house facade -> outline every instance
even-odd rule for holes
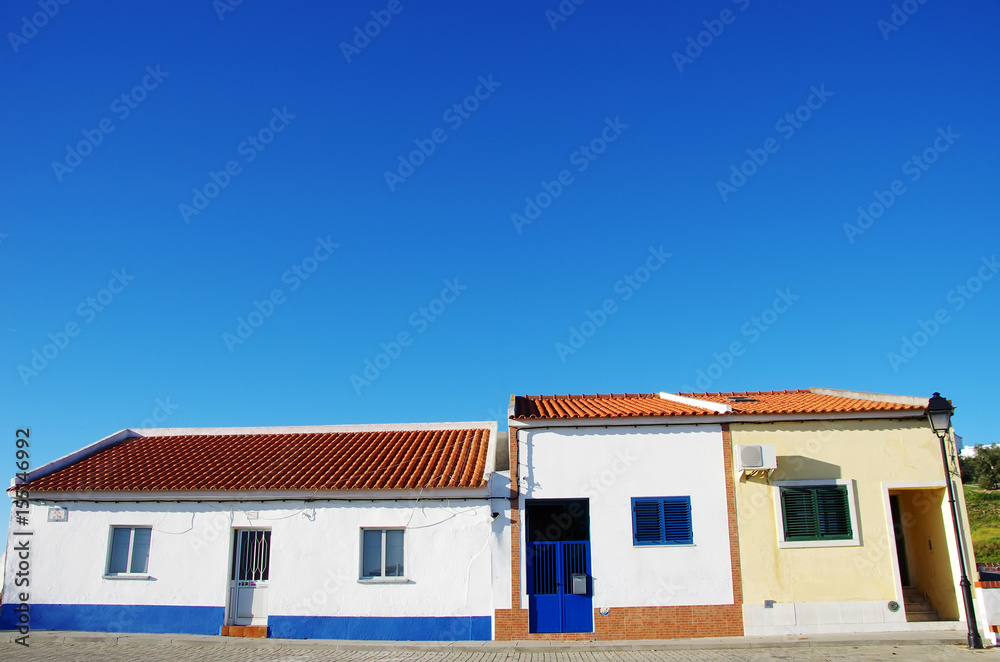
[[[31,629],[49,629],[239,635],[304,638],[449,640],[492,639],[493,569],[499,538],[489,496],[497,425],[493,423],[288,428],[126,430],[31,473],[27,484],[18,487],[30,494],[32,569],[29,605]],[[0,608],[0,629],[16,629],[15,603]],[[17,595],[10,567],[5,595]],[[11,521],[11,546],[19,527]]]
[[[780,405],[784,410],[753,421],[755,407],[769,398],[759,395],[759,403],[742,403],[748,418],[730,425],[734,445],[772,445],[777,457],[776,469],[766,475],[750,475],[736,485],[741,557],[752,573],[744,573],[744,616],[747,634],[758,635],[892,631],[930,629],[965,629],[961,595],[958,588],[959,558],[949,505],[940,442],[926,422],[926,398],[812,389],[808,395],[790,396]],[[970,578],[975,578],[975,564],[953,438],[947,442]],[[799,519],[811,519],[803,530],[795,530]],[[801,518],[803,509],[816,508],[816,514]],[[818,411],[811,411],[814,402],[827,401]]]
[[[730,442],[720,423],[702,424],[689,418],[683,425],[669,420],[693,409],[682,400],[648,396],[545,396],[512,398],[510,411],[511,521],[511,610],[497,610],[496,639],[561,639],[606,640],[743,635],[742,606]]]

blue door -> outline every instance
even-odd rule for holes
[[[538,633],[583,632],[593,632],[593,626],[590,541],[565,541],[561,542],[537,542],[528,544],[527,565],[527,588],[529,599],[529,631]],[[575,594],[573,575],[578,576]]]

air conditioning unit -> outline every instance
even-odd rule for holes
[[[771,471],[777,468],[775,447],[772,443],[762,445],[735,445],[734,450],[734,457],[737,470],[742,472]]]

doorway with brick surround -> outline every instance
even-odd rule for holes
[[[587,499],[560,500],[538,499],[526,501],[527,524],[526,537],[526,585],[529,601],[529,631],[535,633],[593,632],[593,593],[590,545],[589,504]]]

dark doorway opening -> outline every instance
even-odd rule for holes
[[[896,552],[902,587],[911,587],[905,542],[904,528],[902,522],[899,499],[898,495],[890,495],[890,504],[893,527],[896,546]]]
[[[543,542],[590,541],[589,504],[587,499],[558,500],[554,499],[539,499],[526,501],[527,519],[527,528],[526,535],[528,543]]]

